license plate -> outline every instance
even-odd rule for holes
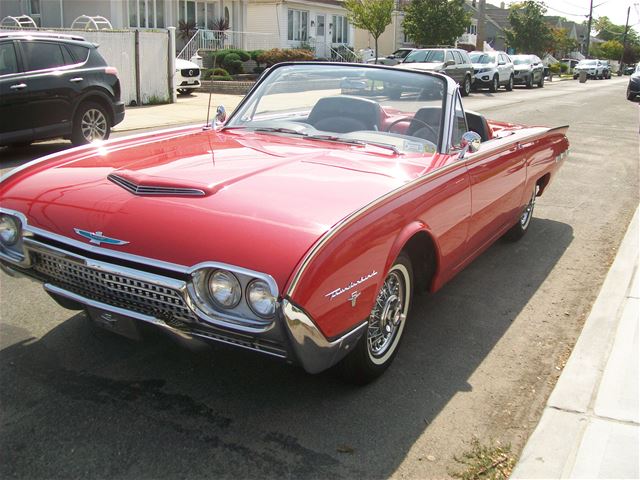
[[[134,340],[140,340],[141,336],[138,327],[137,321],[129,317],[93,307],[87,307],[87,311],[92,322],[97,326],[103,329]]]

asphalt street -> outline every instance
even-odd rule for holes
[[[409,478],[446,477],[458,468],[453,456],[460,456],[475,436],[483,443],[501,441],[518,454],[535,426],[597,294],[639,200],[639,104],[625,100],[628,77],[582,83],[571,81],[555,82],[540,89],[476,93],[464,100],[464,106],[497,120],[549,126],[570,125],[571,154],[554,182],[537,203],[529,233],[518,243],[499,241],[435,295],[417,297],[399,354],[389,371],[378,382],[363,388],[346,385],[330,373],[310,377],[297,368],[221,347],[189,350],[151,331],[143,344],[91,333],[83,314],[59,308],[36,283],[0,275],[0,477],[6,478]],[[65,146],[52,141],[24,149],[0,151],[2,170]]]

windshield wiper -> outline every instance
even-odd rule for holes
[[[282,133],[307,137],[308,136],[306,133],[302,132],[292,129],[280,127],[276,128],[272,127],[260,127],[253,130],[257,132],[278,133]]]
[[[307,138],[312,140],[316,140],[333,141],[343,143],[366,146],[367,145],[372,145],[391,150],[396,154],[400,154],[400,151],[394,146],[390,144],[375,142],[372,141],[347,138],[330,135],[308,135]]]

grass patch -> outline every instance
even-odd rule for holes
[[[454,456],[454,460],[462,466],[462,470],[458,471],[449,472],[454,478],[458,478],[462,480],[478,480],[483,479],[500,480],[504,480],[508,479],[515,465],[515,459],[512,454],[510,445],[502,446],[499,441],[492,445],[488,446],[482,445],[478,439],[474,438],[471,442],[469,450],[464,453],[461,458]]]

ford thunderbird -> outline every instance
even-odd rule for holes
[[[93,325],[135,338],[142,324],[150,324],[183,338],[223,343],[297,364],[312,374],[336,365],[353,382],[370,382],[388,368],[398,351],[415,293],[436,291],[500,237],[518,240],[530,229],[535,201],[549,186],[568,151],[567,128],[532,127],[487,120],[483,115],[465,110],[455,81],[441,74],[366,65],[307,62],[278,64],[267,71],[228,119],[220,106],[210,124],[136,135],[83,146],[36,160],[7,173],[0,182],[0,262],[5,272],[38,280],[53,299],[66,308],[83,310]]]

